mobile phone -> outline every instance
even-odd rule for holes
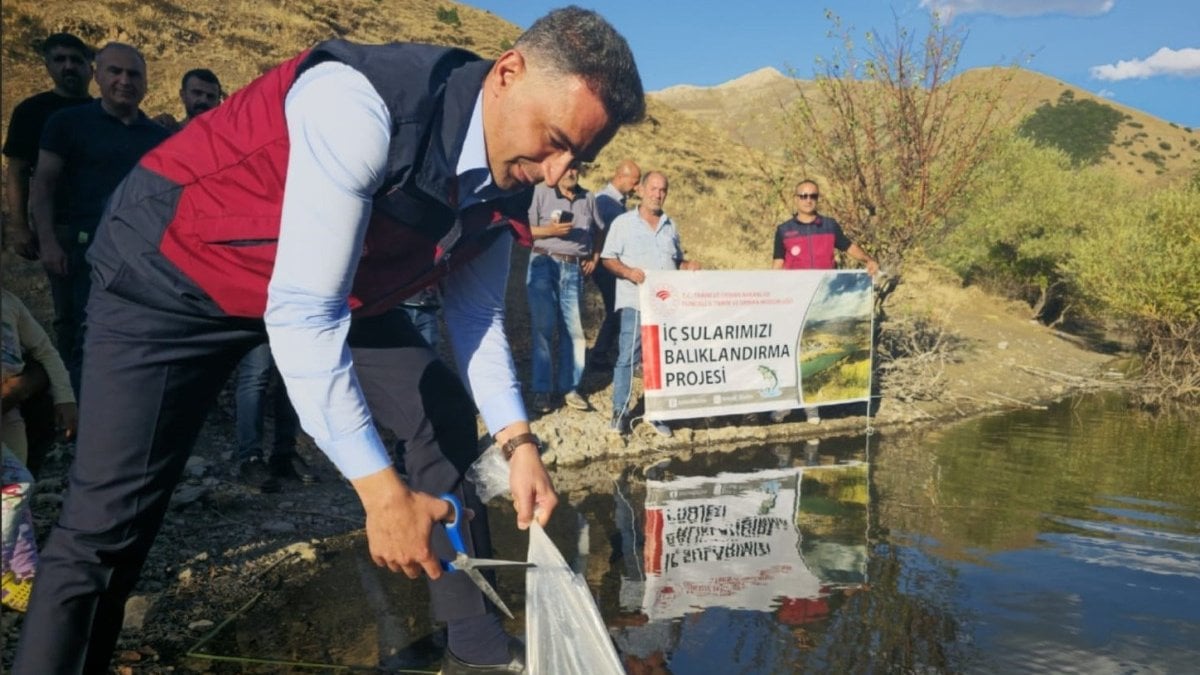
[[[551,215],[552,220],[558,223],[568,223],[573,222],[573,214],[571,211],[555,210]]]

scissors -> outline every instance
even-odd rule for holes
[[[450,572],[458,571],[465,572],[468,576],[491,601],[510,619],[515,618],[495,590],[482,575],[480,568],[533,568],[535,563],[501,560],[476,558],[468,556],[461,533],[461,528],[463,521],[461,503],[455,495],[447,493],[439,496],[451,504],[454,510],[454,521],[444,525],[457,557],[451,561],[440,561],[443,569]]]

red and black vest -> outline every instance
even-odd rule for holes
[[[361,45],[335,40],[325,42],[268,72],[147,154],[118,190],[106,219],[113,229],[129,228],[156,245],[158,252],[228,315],[259,318],[265,312],[267,287],[274,267],[284,188],[322,190],[323,186],[285,186],[290,145],[283,102],[295,79],[311,66],[333,59],[364,73],[388,107],[394,124],[385,180],[376,195],[349,301],[355,315],[383,312],[440,278],[452,267],[476,256],[502,234],[514,229],[522,242],[529,236],[525,218],[528,193],[458,212],[456,167],[472,112],[490,63],[462,50],[413,44]]]

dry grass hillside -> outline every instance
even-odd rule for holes
[[[403,40],[462,46],[488,57],[500,54],[503,42],[515,40],[521,30],[488,12],[437,0],[340,0],[336,4],[309,0],[191,0],[187,2],[99,0],[82,4],[60,0],[14,0],[3,3],[3,117],[6,125],[13,106],[27,95],[46,89],[48,81],[34,45],[47,34],[67,30],[98,47],[110,41],[124,41],[140,48],[147,57],[150,87],[143,108],[150,113],[183,114],[177,96],[179,78],[190,68],[207,67],[217,73],[228,91],[236,90],[270,67],[321,40],[339,36],[367,43]],[[459,25],[439,19],[439,9],[456,9]]]
[[[1108,156],[1100,163],[1125,178],[1152,186],[1162,185],[1193,174],[1200,159],[1200,130],[1186,128],[1093,94],[1037,72],[1019,68],[979,68],[960,73],[955,83],[974,88],[991,88],[1010,76],[999,118],[1018,123],[1045,103],[1055,104],[1063,92],[1069,91],[1075,100],[1089,100],[1110,106],[1128,117],[1120,124]],[[780,108],[795,100],[801,91],[810,96],[818,93],[813,82],[791,78],[773,68],[764,68],[714,87],[676,86],[654,93],[658,100],[699,120],[718,128],[754,148],[771,151],[779,149],[776,139]]]
[[[99,0],[82,5],[62,0],[12,0],[3,4],[2,124],[7,125],[13,106],[25,97],[47,88],[48,81],[35,47],[42,37],[56,31],[71,31],[96,46],[115,39],[139,46],[147,56],[150,86],[143,108],[149,113],[182,114],[177,95],[179,77],[192,67],[209,67],[219,75],[229,92],[238,89],[258,74],[320,40],[338,36],[364,42],[404,40],[463,46],[489,58],[498,55],[522,30],[492,14],[465,5],[437,0],[343,0],[335,4],[304,0],[195,0],[191,2]],[[662,169],[670,177],[672,192],[666,208],[680,224],[688,253],[712,267],[768,267],[773,222],[786,216],[772,207],[759,211],[743,206],[757,204],[761,173],[727,136],[652,99],[647,121],[639,127],[622,131],[588,171],[584,183],[595,190],[603,187],[616,164],[626,156],[635,159],[645,169]],[[455,10],[459,25],[445,20],[446,10]]]

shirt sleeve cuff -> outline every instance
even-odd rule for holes
[[[482,418],[489,431],[493,435],[502,429],[516,422],[526,422],[528,418],[519,392],[507,391],[484,402],[477,402]]]
[[[322,450],[345,478],[351,481],[377,472],[393,465],[390,456],[374,426],[369,424],[357,432],[319,444]]]

